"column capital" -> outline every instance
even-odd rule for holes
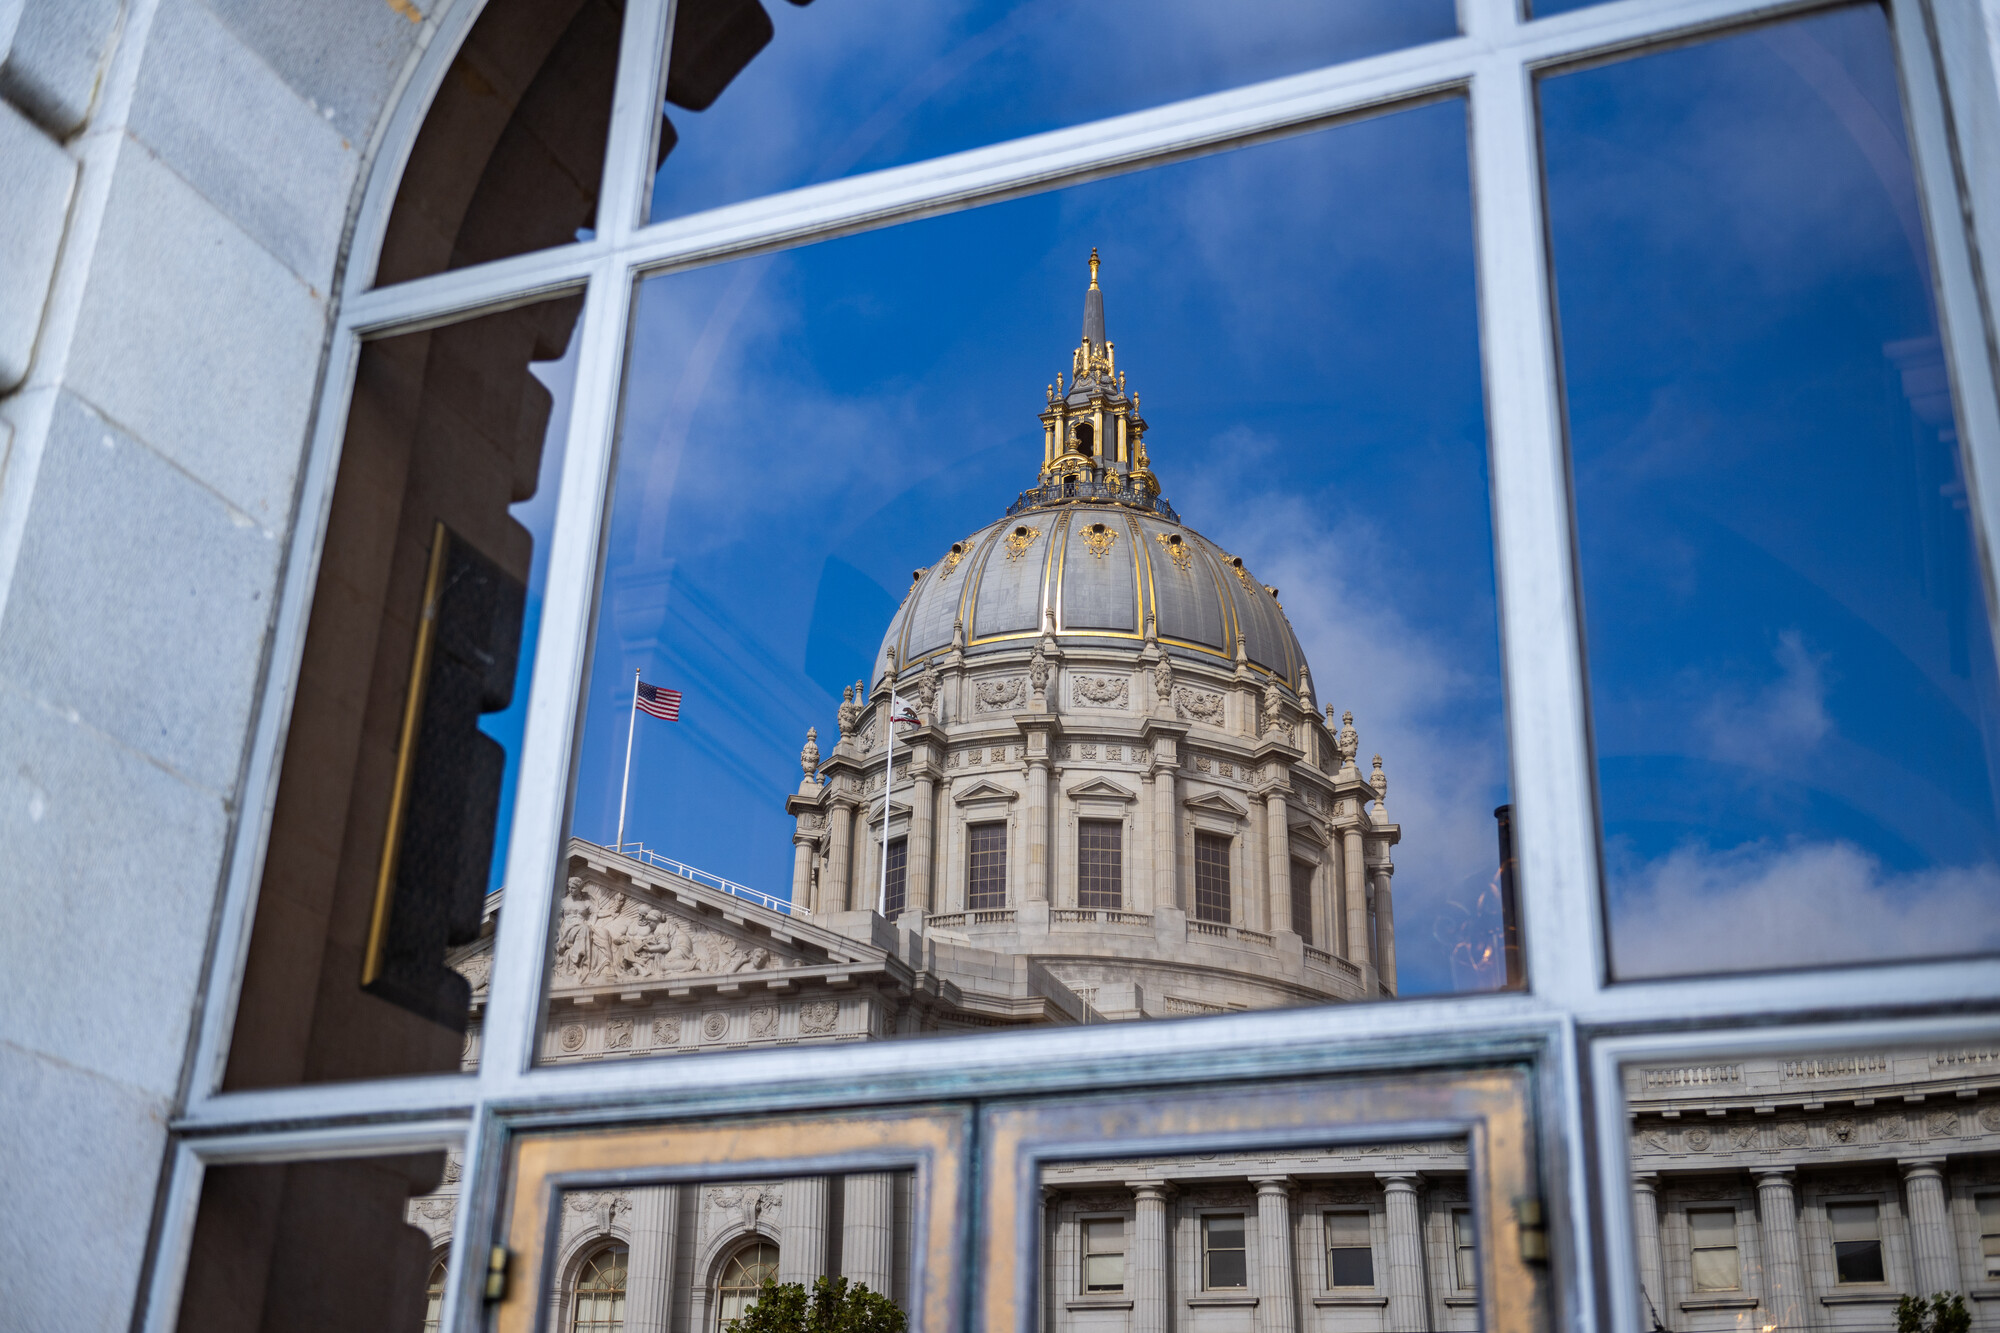
[[[1632,1172],[1632,1184],[1635,1192],[1656,1193],[1659,1182],[1659,1172]]]
[[[1125,1187],[1133,1191],[1137,1200],[1165,1202],[1175,1190],[1172,1182],[1162,1179],[1139,1179],[1124,1181]]]
[[[1380,1171],[1373,1173],[1388,1191],[1408,1191],[1413,1193],[1421,1184],[1424,1178],[1421,1173],[1412,1171]]]
[[[1269,1194],[1281,1194],[1288,1198],[1296,1185],[1296,1181],[1288,1175],[1249,1176],[1250,1183],[1256,1187],[1260,1195]]]
[[[1905,1179],[1922,1178],[1941,1178],[1946,1159],[1942,1156],[1929,1156],[1913,1158],[1899,1158],[1896,1163]]]
[[[1789,1166],[1757,1166],[1749,1168],[1760,1189],[1766,1185],[1781,1185],[1788,1189],[1792,1187],[1797,1167]]]

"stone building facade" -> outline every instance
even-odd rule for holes
[[[1726,1329],[1841,1331],[1890,1328],[1897,1300],[1904,1294],[1964,1293],[1977,1329],[2000,1329],[2000,1048],[1875,1050],[1685,1066],[1628,1068],[1625,1090],[1632,1113],[1633,1203],[1638,1265],[1652,1327],[1695,1333]]]

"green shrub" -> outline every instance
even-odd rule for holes
[[[820,1277],[809,1296],[802,1284],[766,1280],[755,1303],[740,1317],[729,1322],[726,1333],[905,1333],[906,1314],[887,1298],[860,1284],[850,1288],[845,1277]]]
[[[1927,1301],[1920,1297],[1904,1296],[1899,1300],[1896,1311],[1896,1333],[1970,1333],[1971,1318],[1962,1296],[1957,1294],[1936,1293]]]

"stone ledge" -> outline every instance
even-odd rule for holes
[[[1370,1307],[1377,1308],[1386,1307],[1388,1300],[1387,1295],[1375,1296],[1317,1295],[1312,1298],[1313,1306],[1325,1308],[1359,1308]]]

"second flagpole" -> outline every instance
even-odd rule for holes
[[[635,668],[633,697],[628,716],[628,738],[620,805],[616,850],[623,852],[627,801],[629,793],[630,765],[636,718],[636,706],[642,670]]]

